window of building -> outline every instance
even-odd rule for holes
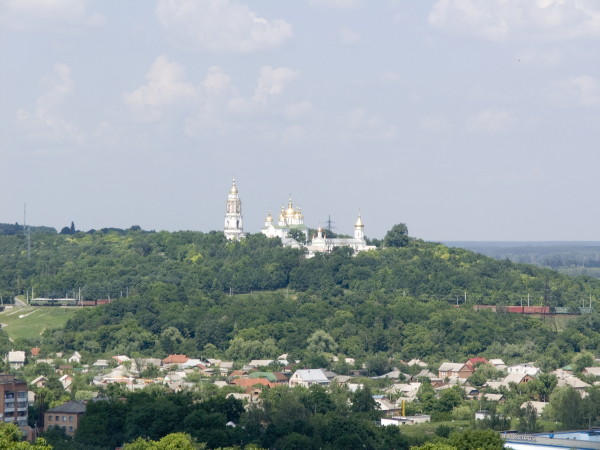
[[[53,417],[51,414],[49,417],[49,421],[53,421]]]
[[[66,416],[62,416],[62,421],[65,422],[66,422]]]
[[[69,416],[69,422],[73,422],[73,416]]]
[[[69,427],[69,432],[73,432],[73,426],[69,426],[68,429]]]
[[[55,417],[55,421],[59,421],[60,420],[60,416],[56,415]]]
[[[27,397],[27,393],[23,391],[19,391],[18,394],[18,398],[25,398]]]

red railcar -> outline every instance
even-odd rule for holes
[[[526,314],[549,314],[550,312],[550,307],[548,306],[526,306],[522,308],[524,309],[523,313]]]

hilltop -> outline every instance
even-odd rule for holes
[[[595,350],[599,341],[592,326],[599,319],[592,313],[558,327],[535,318],[472,310],[472,305],[518,305],[528,293],[532,305],[579,307],[583,298],[599,298],[600,281],[583,277],[569,277],[538,267],[497,260],[465,250],[410,238],[402,248],[379,248],[353,256],[347,247],[306,260],[301,250],[282,247],[280,240],[254,234],[241,241],[227,241],[220,232],[148,232],[138,229],[71,234],[42,233],[34,235],[30,260],[23,249],[24,236],[0,236],[0,279],[5,298],[34,290],[34,295],[48,297],[82,294],[85,299],[113,298],[117,300],[107,306],[85,309],[74,316],[60,333],[46,332],[43,339],[31,338],[28,342],[60,349],[76,349],[96,355],[112,350],[129,354],[165,355],[173,351],[206,356],[225,355],[233,359],[248,357],[274,357],[280,352],[291,352],[319,362],[324,352],[368,359],[380,354],[404,357],[457,358],[479,354],[549,359],[548,365],[557,365],[571,353],[584,349]]]

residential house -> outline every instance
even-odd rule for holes
[[[48,380],[45,376],[41,375],[31,381],[31,383],[30,384],[38,388],[42,388],[46,387]]]
[[[28,386],[25,380],[16,379],[14,375],[4,374],[0,374],[0,413],[3,421],[15,423],[21,426],[27,425],[28,411]]]
[[[373,395],[373,398],[379,407],[378,409],[382,412],[385,417],[392,417],[401,414],[401,406],[397,405],[386,397],[382,395]]]
[[[330,384],[330,381],[325,374],[322,369],[305,369],[301,370],[297,370],[292,376],[289,381],[289,386],[292,387],[298,386],[309,387],[314,384],[325,385]]]
[[[473,371],[475,370],[475,366],[479,364],[489,364],[489,362],[486,358],[478,357],[476,358],[470,358],[466,361],[465,365],[469,366]]]
[[[24,351],[9,351],[6,360],[9,364],[11,369],[17,369],[21,368],[25,365],[26,355]]]
[[[256,385],[260,385],[268,387],[272,387],[276,386],[276,383],[272,382],[265,378],[253,378],[255,379],[247,378],[237,378],[232,381],[232,384],[241,387],[245,389],[247,393],[252,391]]]
[[[124,362],[131,361],[131,360],[128,356],[124,355],[116,355],[111,357],[120,365],[124,363]]]
[[[588,367],[583,369],[583,373],[587,375],[591,375],[596,377],[600,377],[600,367]]]
[[[39,347],[35,347],[30,350],[30,353],[33,358],[37,358],[39,356],[41,349]]]
[[[258,360],[252,360],[246,365],[254,369],[261,367],[265,367],[268,366],[274,362],[274,360],[260,360],[256,359]]]
[[[507,368],[507,366],[502,359],[490,359],[489,362],[492,365],[498,370],[506,370]]]
[[[417,365],[418,366],[423,368],[427,367],[427,363],[419,359],[412,359],[406,364],[409,366]]]
[[[447,378],[456,377],[465,379],[471,376],[473,372],[473,369],[463,363],[457,363],[445,362],[438,368],[438,377],[443,379]]]
[[[431,416],[427,415],[416,415],[414,416],[399,416],[388,418],[381,418],[379,423],[383,426],[391,426],[412,425],[420,423],[426,423],[431,421]]]
[[[530,403],[536,411],[538,418],[542,415],[543,411],[549,403],[547,402],[529,401],[531,402],[526,402],[521,405],[520,409],[524,409],[526,408],[528,403]]]
[[[65,390],[70,392],[72,385],[73,381],[73,377],[69,374],[65,374],[60,377],[59,380]]]
[[[416,397],[418,390],[421,386],[422,383],[416,382],[412,382],[408,383],[402,383],[394,384],[387,388],[385,392],[392,394],[398,394],[402,397],[398,400],[404,400],[413,401]]]
[[[527,383],[531,382],[534,378],[526,373],[510,373],[502,380],[501,385],[509,388],[510,383],[514,383],[518,385]]]
[[[93,368],[101,370],[108,368],[109,364],[107,360],[102,359],[98,359],[92,366]]]
[[[162,365],[165,366],[180,365],[185,364],[188,360],[189,359],[186,355],[182,354],[172,354],[162,360]]]
[[[71,363],[75,363],[80,364],[81,362],[82,357],[79,352],[75,351],[72,356],[69,357],[67,361],[67,362]]]
[[[510,374],[515,373],[522,374],[526,374],[532,376],[536,376],[540,371],[540,369],[536,367],[531,363],[525,363],[511,366],[507,367],[507,372]]]
[[[44,431],[48,431],[52,427],[62,428],[66,435],[73,437],[81,420],[81,419],[85,413],[86,407],[85,403],[78,401],[70,401],[48,410],[44,414]]]
[[[505,398],[503,394],[484,393],[480,394],[480,399],[482,399],[499,403],[503,403],[505,402]]]

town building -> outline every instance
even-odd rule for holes
[[[86,406],[83,402],[77,401],[70,401],[48,410],[44,414],[44,432],[54,427],[63,429],[66,435],[73,437],[86,410]]]
[[[232,182],[232,186],[229,192],[226,204],[226,210],[224,228],[224,233],[227,239],[234,240],[242,239],[245,235],[243,229],[242,206],[235,180],[235,177]]]
[[[0,417],[3,422],[14,423],[22,427],[27,425],[28,411],[28,386],[25,380],[16,379],[14,375],[4,374],[0,374]]]
[[[368,246],[364,237],[364,225],[360,213],[359,214],[354,226],[354,238],[326,238],[323,233],[323,231],[319,226],[317,233],[317,235],[306,247],[308,251],[308,257],[312,257],[317,253],[330,253],[334,249],[340,247],[350,247],[356,253],[366,250],[370,250],[376,248],[373,246]]]

